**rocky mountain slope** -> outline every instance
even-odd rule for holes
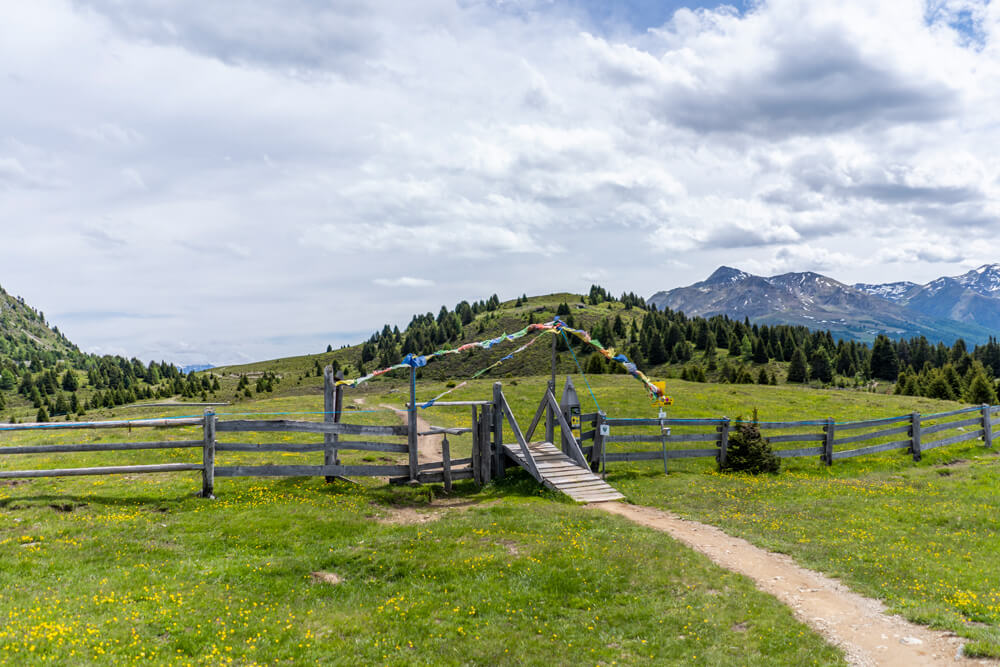
[[[933,318],[954,320],[960,322],[978,325],[989,329],[1000,330],[1000,264],[984,265],[959,276],[938,278],[924,285],[911,283],[865,284],[855,284],[856,288],[869,294],[878,296]]]
[[[689,315],[708,316],[722,314],[763,324],[788,323],[831,331],[836,336],[870,342],[880,333],[896,338],[924,335],[931,341],[941,340],[949,343],[960,337],[971,343],[985,342],[992,333],[983,318],[958,320],[954,307],[945,312],[942,308],[921,310],[902,299],[912,299],[919,287],[910,283],[894,283],[883,285],[851,286],[814,272],[790,273],[767,277],[757,276],[729,267],[720,267],[707,279],[689,286],[656,293],[647,301],[660,309],[680,310]],[[972,293],[972,287],[960,286],[972,295],[965,302],[991,298]],[[990,285],[989,277],[977,284],[984,290]],[[996,315],[1000,320],[1000,299]],[[979,308],[979,303],[971,303],[972,308]]]

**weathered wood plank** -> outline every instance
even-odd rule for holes
[[[203,487],[202,498],[214,498],[214,489],[216,446],[216,416],[213,409],[209,408],[205,411],[203,423],[203,451],[202,474]]]
[[[592,429],[592,430],[582,432],[580,436],[580,441],[593,440],[596,434],[596,430]]]
[[[919,412],[912,412],[910,418],[910,437],[911,443],[910,450],[914,461],[917,462],[921,460],[922,456],[922,447],[921,420]]]
[[[726,466],[728,455],[728,443],[731,426],[728,418],[726,418],[721,426],[718,427],[719,433],[719,447],[718,460],[720,466]]]
[[[119,420],[96,422],[58,422],[10,424],[0,423],[0,431],[43,430],[77,430],[115,428],[157,428],[199,426],[203,425],[203,417],[195,418],[134,420]]]
[[[901,415],[901,416],[860,421],[843,423],[837,423],[836,428],[839,431],[855,430],[859,429],[868,428],[885,425],[897,422],[910,421],[910,415]]]
[[[203,471],[203,464],[173,463],[169,464],[97,467],[39,470],[5,471],[0,471],[0,479],[83,476],[118,474],[134,474],[157,473],[188,471]]]
[[[989,405],[985,404],[982,406],[981,427],[984,432],[984,441],[986,447],[992,447],[992,442],[993,438],[992,431],[992,426],[989,415]]]
[[[327,450],[328,445],[324,443],[295,444],[289,443],[240,443],[218,442],[216,446],[216,451],[245,452],[279,452],[302,453]],[[407,445],[399,443],[368,441],[336,441],[337,450],[344,449],[393,453],[408,453]]]
[[[120,451],[166,449],[190,448],[201,447],[205,444],[202,440],[142,442],[136,443],[95,443],[25,446],[0,447],[0,455],[85,452],[98,451]]]
[[[458,427],[441,427],[432,425],[428,431],[419,432],[418,436],[427,436],[448,434],[449,435],[459,435],[472,432],[472,428]]]
[[[605,454],[606,462],[625,462],[651,460],[662,460],[664,457],[664,452],[655,450],[653,451],[631,452],[609,452]],[[665,457],[668,459],[683,458],[689,458],[716,457],[718,451],[715,447],[711,449],[690,449],[666,450]]]
[[[407,437],[409,465],[409,473],[411,480],[416,481],[417,473],[417,469],[419,462],[419,453],[417,429],[416,384],[416,366],[411,366],[409,375],[410,399],[409,405],[407,409]]]
[[[452,469],[453,464],[450,453],[450,444],[446,434],[442,439],[442,481],[444,485],[444,489],[446,493],[450,493],[452,489],[452,484],[453,480]]]
[[[981,419],[977,417],[975,418],[937,424],[930,426],[923,426],[922,429],[923,434],[925,435],[961,427],[972,425],[980,425]]]
[[[821,456],[823,462],[828,466],[832,465],[834,448],[835,432],[836,427],[833,419],[829,418],[825,427],[824,426],[825,439],[824,450]]]
[[[774,450],[774,453],[780,458],[804,457],[822,455],[825,448],[824,446],[819,446],[815,447],[809,447],[805,448]]]
[[[365,425],[342,423],[330,423],[284,420],[232,420],[228,421],[217,421],[216,432],[291,432],[314,433],[327,433],[347,435],[392,436],[406,436],[408,432],[408,427],[403,425],[384,426],[380,425]],[[203,420],[199,419],[198,424]]]
[[[281,477],[302,476],[389,476],[409,475],[409,465],[336,465],[332,466],[318,465],[260,465],[258,466],[219,466],[215,468],[215,475],[221,477],[260,477],[277,476]]]
[[[941,447],[977,438],[982,437],[983,432],[980,428],[976,430],[972,431],[947,438],[931,442],[924,441],[922,444],[922,449],[924,450]]]
[[[418,471],[441,469],[444,465],[444,460],[440,461],[437,461],[425,463],[418,466]],[[450,463],[452,467],[466,465],[471,466],[474,458],[468,457],[467,458],[457,459],[450,459]]]
[[[427,407],[427,409],[438,407],[467,406],[482,406],[491,404],[491,401],[475,400],[470,400],[466,401],[436,401]],[[406,407],[410,407],[408,403]]]
[[[893,450],[909,448],[911,442],[909,438],[907,439],[860,448],[851,450],[835,451],[832,456],[834,460],[850,458]]]
[[[635,426],[681,426],[685,425],[696,426],[721,426],[724,420],[718,419],[620,419],[609,418],[604,420],[604,423],[612,427]]]
[[[444,472],[418,472],[418,481],[425,484],[430,483],[444,483],[446,492],[451,483],[446,479]],[[473,479],[474,475],[471,468],[461,468],[450,470],[450,477],[451,481],[455,481],[467,479]],[[398,480],[390,480],[398,483],[408,481],[408,476]]]
[[[794,421],[786,422],[766,422],[758,423],[758,428],[761,430],[782,429],[791,428],[806,428],[822,426],[823,422],[816,420],[796,422]],[[732,422],[732,427],[734,427],[741,422]]]
[[[975,408],[971,410],[967,408],[960,409],[931,415],[922,415],[922,420],[926,422],[940,419],[970,412],[979,409]]]
[[[842,445],[874,439],[902,433],[908,433],[911,425],[907,424],[902,426],[892,428],[848,437],[835,439],[834,445]]]
[[[664,439],[668,442],[717,442],[720,437],[718,433],[693,433],[689,434],[679,434],[667,436],[657,435],[614,435],[605,437],[605,442],[610,443],[661,443]]]
[[[789,434],[773,436],[765,436],[768,442],[772,444],[777,444],[791,442],[802,442],[825,441],[826,436],[822,433],[806,433],[802,434]]]

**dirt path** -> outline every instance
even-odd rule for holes
[[[732,537],[715,527],[682,519],[670,513],[656,509],[619,503],[601,503],[587,506],[622,516],[636,523],[668,533],[677,540],[704,554],[720,566],[751,578],[761,590],[773,595],[792,609],[797,618],[843,649],[850,665],[880,665],[904,667],[927,665],[996,665],[994,661],[961,657],[962,639],[951,633],[933,630],[911,623],[900,617],[887,614],[882,603],[854,593],[835,580],[798,566],[790,557],[761,549],[742,539]]]
[[[425,463],[443,460],[442,435],[418,436],[418,463]],[[406,424],[408,417],[407,411],[388,404],[381,404],[380,407],[393,410]],[[417,413],[417,426],[418,432],[425,432],[431,429],[431,425]],[[353,398],[355,404],[361,406],[365,404],[364,398]]]

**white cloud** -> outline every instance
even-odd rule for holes
[[[0,284],[42,309],[73,339],[88,349],[122,349],[139,356],[216,362],[288,355],[354,341],[360,332],[467,299],[585,289],[595,280],[614,292],[652,292],[701,279],[723,262],[762,271],[821,269],[846,282],[930,278],[998,258],[990,242],[1000,230],[1000,128],[994,120],[1000,97],[1000,4],[968,0],[881,3],[772,0],[743,10],[683,10],[651,30],[584,20],[554,3],[451,2],[245,2],[41,0],[6,9],[0,28],[0,97],[18,102],[0,106],[0,203],[3,234],[18,242],[0,244]],[[139,314],[110,325],[98,318],[57,319],[81,311]],[[383,288],[413,275],[430,282],[426,291]]]
[[[377,285],[387,287],[400,287],[413,288],[430,287],[434,285],[434,281],[426,279],[412,277],[406,276],[395,278],[377,278],[372,281]]]

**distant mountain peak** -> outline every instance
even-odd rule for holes
[[[741,281],[751,277],[751,274],[742,271],[728,266],[721,266],[713,272],[704,282],[709,283],[732,283]]]
[[[812,271],[786,273],[768,277],[757,276],[726,266],[719,267],[706,281],[653,294],[646,302],[659,309],[669,308],[693,316],[725,315],[762,324],[799,324],[815,329],[826,329],[846,338],[869,340],[882,333],[895,337],[924,336],[934,341],[941,340],[949,343],[960,336],[973,343],[985,340],[989,335],[989,328],[1000,326],[1000,265],[972,272],[963,277],[977,286],[963,287],[957,278],[940,278],[941,288],[937,284],[922,286],[903,281],[884,285],[859,284],[851,286]],[[985,295],[973,293],[992,289],[998,292]]]
[[[986,264],[954,278],[962,286],[984,295],[993,296],[1000,292],[1000,264]]]

